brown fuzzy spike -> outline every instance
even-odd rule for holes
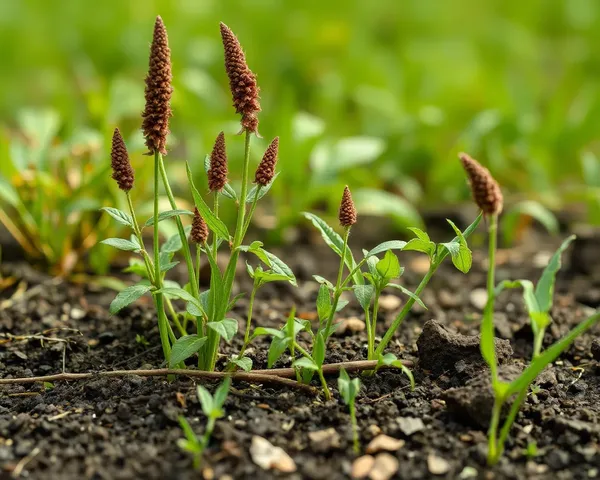
[[[273,179],[275,175],[275,167],[277,162],[279,143],[279,137],[275,137],[266,150],[261,161],[256,170],[254,183],[263,186],[267,186]]]
[[[259,101],[259,88],[256,81],[256,76],[249,68],[246,61],[245,55],[237,38],[231,30],[224,23],[220,23],[220,30],[224,47],[225,61],[225,67],[228,78],[233,99],[233,105],[238,113],[242,115],[241,123],[243,131],[247,131],[258,135],[258,119],[257,114],[261,109]]]
[[[196,207],[194,210],[194,216],[192,222],[192,226],[190,236],[193,242],[200,244],[206,243],[208,237],[209,231],[207,225],[205,221],[200,214]]]
[[[220,132],[216,139],[210,158],[210,167],[207,173],[208,179],[208,184],[210,191],[221,191],[228,181],[227,174],[228,176],[228,166],[224,133]]]
[[[130,162],[125,143],[118,128],[115,128],[112,139],[111,158],[111,165],[113,172],[112,177],[117,183],[119,188],[127,193],[132,189],[134,182],[134,172]]]
[[[357,222],[357,212],[348,186],[346,186],[344,190],[343,195],[340,206],[339,213],[339,219],[341,226],[346,227],[350,227]]]
[[[146,85],[145,92],[145,108],[142,114],[143,120],[142,128],[150,155],[156,152],[166,155],[166,142],[169,131],[169,119],[172,115],[170,100],[173,89],[171,85],[172,78],[170,52],[166,28],[160,16],[158,16],[155,23],[153,38],[150,50],[149,69],[145,81]]]
[[[474,200],[481,210],[487,215],[499,214],[502,210],[503,206],[503,196],[500,187],[487,168],[484,167],[466,153],[460,153],[459,157],[468,176]]]

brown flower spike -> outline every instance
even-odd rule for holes
[[[192,222],[192,226],[190,234],[192,241],[198,244],[202,244],[206,243],[208,237],[209,231],[207,225],[205,221],[200,214],[196,207],[194,210],[194,216]]]
[[[249,68],[246,61],[245,55],[237,38],[231,30],[224,23],[220,23],[220,29],[224,50],[226,72],[229,79],[230,87],[233,99],[233,104],[237,113],[242,115],[241,121],[242,131],[247,131],[258,135],[258,120],[257,113],[261,111],[259,100],[259,88],[256,81],[256,76]]]
[[[166,156],[166,141],[169,130],[169,119],[172,115],[170,100],[173,89],[171,85],[172,78],[170,52],[166,28],[160,16],[158,16],[155,23],[152,43],[150,48],[149,69],[145,81],[146,85],[145,90],[145,108],[142,114],[143,120],[142,128],[150,155],[157,152]]]
[[[341,226],[348,228],[355,224],[357,221],[357,212],[348,186],[346,186],[344,190],[340,206],[339,213],[339,219]]]
[[[228,176],[228,168],[224,133],[220,132],[217,137],[210,157],[210,166],[207,173],[209,190],[213,192],[222,190],[228,181],[227,174]]]
[[[267,186],[273,179],[275,175],[275,167],[277,162],[279,143],[279,137],[275,137],[266,150],[261,161],[256,170],[254,183],[263,186]]]
[[[134,182],[134,172],[130,162],[125,143],[118,128],[115,128],[112,139],[111,158],[111,165],[113,172],[112,177],[117,183],[119,188],[127,193],[132,189]]]
[[[491,215],[498,214],[502,211],[503,205],[503,196],[499,186],[495,179],[493,178],[488,169],[484,167],[466,153],[460,153],[459,157],[465,170],[468,175],[473,197],[476,203],[485,215]]]

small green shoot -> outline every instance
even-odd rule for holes
[[[202,456],[209,442],[217,420],[224,416],[223,406],[228,395],[231,380],[228,376],[216,390],[214,396],[205,388],[199,384],[197,387],[197,395],[203,412],[208,419],[204,434],[201,438],[197,437],[187,420],[181,415],[178,419],[185,436],[186,437],[178,440],[178,446],[183,450],[193,455],[194,468],[200,468],[202,461]]]
[[[361,383],[359,378],[350,379],[345,369],[342,368],[338,380],[338,387],[340,395],[349,408],[351,420],[353,436],[353,449],[357,456],[360,452],[360,446],[356,416],[355,403],[356,397],[361,387]]]

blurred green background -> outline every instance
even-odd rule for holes
[[[265,138],[254,143],[253,156],[257,161],[273,136],[281,136],[279,169],[282,173],[271,191],[269,226],[275,226],[274,237],[299,220],[299,211],[320,207],[335,211],[344,183],[352,187],[360,211],[393,216],[402,225],[419,221],[418,209],[452,205],[470,196],[456,154],[463,149],[486,164],[504,187],[509,208],[536,210],[529,200],[556,210],[572,204],[583,205],[589,222],[600,223],[600,177],[598,132],[600,128],[600,3],[595,0],[344,0],[295,2],[279,0],[108,0],[96,3],[76,0],[24,0],[0,2],[0,43],[3,47],[0,110],[3,127],[0,150],[0,172],[14,187],[16,171],[31,165],[31,152],[17,144],[48,136],[48,162],[86,151],[85,168],[96,171],[108,162],[109,141],[115,125],[122,129],[138,171],[149,166],[139,129],[148,52],[155,15],[161,14],[169,31],[174,77],[172,133],[168,163],[169,172],[181,178],[181,196],[187,197],[182,160],[191,161],[200,184],[204,179],[202,163],[220,129],[226,132],[233,180],[241,160],[242,138],[233,136],[239,128],[224,73],[218,23],[223,20],[238,35],[261,88],[260,132]],[[114,191],[108,176],[98,191]],[[101,204],[112,205],[114,198],[105,198]],[[69,147],[56,154],[57,145]]]

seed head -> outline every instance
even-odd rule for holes
[[[278,155],[279,137],[275,137],[266,150],[261,161],[256,170],[254,183],[263,186],[267,186],[273,179],[275,175],[275,168]]]
[[[468,176],[474,200],[481,210],[487,215],[499,214],[502,210],[503,206],[503,196],[500,187],[487,168],[484,167],[466,153],[460,153],[459,157]]]
[[[348,186],[346,186],[344,190],[340,206],[339,213],[339,219],[341,226],[346,227],[350,227],[357,222],[357,212]]]
[[[113,172],[112,177],[117,183],[119,188],[127,193],[132,189],[134,182],[134,172],[130,162],[125,143],[118,128],[115,128],[112,139],[111,158],[111,165]]]
[[[217,137],[210,157],[210,166],[207,173],[208,179],[208,184],[210,191],[221,191],[228,181],[227,174],[228,176],[228,168],[226,150],[224,133],[220,132]]]
[[[194,210],[194,216],[192,222],[192,226],[190,234],[192,241],[198,244],[204,244],[207,240],[209,232],[207,225],[205,221],[200,214],[196,207]]]
[[[220,29],[224,50],[226,72],[229,79],[230,87],[233,99],[233,104],[237,113],[242,115],[241,121],[242,131],[246,131],[258,134],[258,122],[257,113],[261,111],[259,100],[259,88],[257,85],[255,74],[250,70],[246,62],[245,55],[237,38],[231,30],[224,23],[220,23]]]
[[[169,130],[169,119],[172,115],[170,104],[171,95],[173,90],[171,83],[172,79],[170,53],[166,28],[160,16],[158,16],[155,23],[152,43],[150,48],[149,69],[145,81],[146,85],[145,90],[145,108],[142,114],[143,120],[142,128],[150,156],[156,152],[166,155],[166,141]]]

